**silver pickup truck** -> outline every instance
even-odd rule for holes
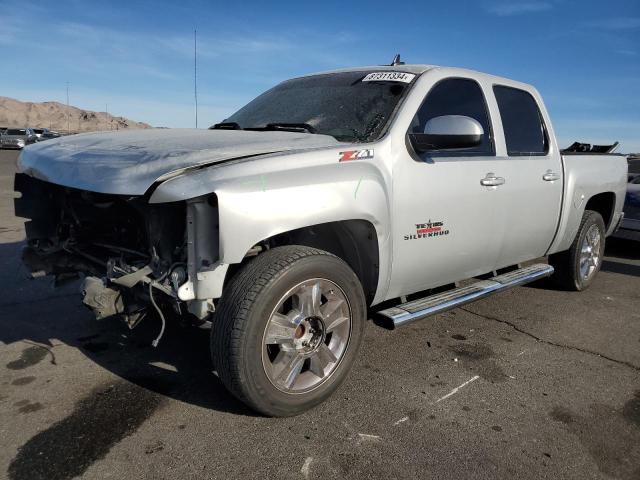
[[[357,354],[369,312],[395,327],[548,275],[563,289],[582,290],[589,286],[601,265],[606,237],[621,223],[628,163],[622,155],[563,153],[558,147],[549,117],[538,92],[529,85],[464,69],[397,64],[391,66],[345,69],[296,78],[279,84],[209,130],[155,130],[86,134],[53,140],[25,148],[18,161],[16,215],[27,218],[24,262],[35,272],[65,277],[82,273],[84,302],[99,318],[120,317],[133,327],[152,311],[161,323],[159,342],[166,318],[174,312],[211,325],[211,353],[219,378],[236,397],[264,415],[295,415],[325,400],[345,378]],[[529,262],[548,255],[549,264]]]
[[[29,128],[10,128],[0,133],[0,148],[13,149],[21,149],[30,144],[37,142],[38,138],[33,130]]]

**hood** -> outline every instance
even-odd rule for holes
[[[303,150],[340,145],[332,136],[276,131],[261,132],[236,130],[156,129],[112,132],[82,134],[59,138],[29,146],[24,149],[18,160],[18,170],[36,178],[63,186],[102,193],[129,195],[142,195],[158,180],[187,169],[239,158],[286,151]]]

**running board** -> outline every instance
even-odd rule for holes
[[[410,322],[446,311],[510,288],[528,283],[552,275],[555,270],[552,266],[545,264],[535,264],[468,285],[408,302],[397,306],[380,311],[379,314],[390,319],[393,323],[394,328],[401,326]]]

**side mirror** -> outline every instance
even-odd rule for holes
[[[409,136],[411,143],[416,152],[421,153],[431,151],[464,149],[479,146],[482,142],[484,131],[480,123],[474,119],[466,116],[456,115],[446,115],[432,118],[425,125],[424,133],[410,133]]]

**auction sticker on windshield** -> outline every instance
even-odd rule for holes
[[[394,81],[398,82],[409,83],[415,78],[415,74],[400,72],[374,72],[365,76],[362,80],[362,82],[375,81]]]

